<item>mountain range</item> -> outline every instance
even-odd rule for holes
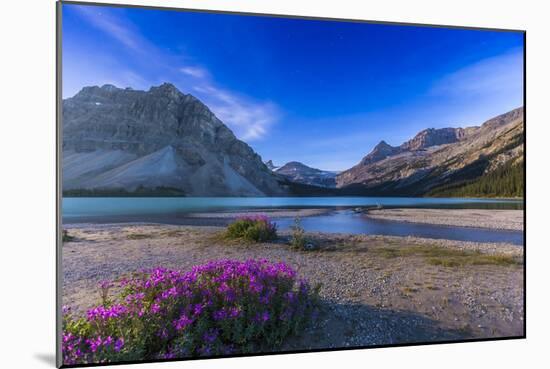
[[[357,190],[363,193],[374,193],[380,195],[398,194],[416,196],[436,193],[441,190],[460,187],[502,169],[523,167],[524,153],[524,133],[523,108],[518,108],[489,120],[479,127],[457,128],[427,129],[420,132],[413,138],[399,146],[393,147],[382,141],[354,167],[342,172],[336,177],[337,187]]]
[[[217,196],[353,195],[414,196],[453,194],[489,186],[493,196],[505,195],[509,192],[519,193],[518,174],[523,171],[523,108],[516,109],[487,121],[478,127],[458,128],[426,129],[399,146],[391,146],[383,140],[355,166],[339,173],[309,167],[295,160],[277,168],[270,159],[265,164],[259,155],[244,142],[236,138],[232,131],[213,114],[208,107],[192,95],[181,93],[173,84],[166,83],[143,91],[118,88],[112,85],[85,87],[73,97],[64,100],[62,113],[63,135],[63,190],[65,195],[138,195]],[[490,184],[496,181],[506,183],[506,191]],[[515,174],[513,182],[509,174],[511,169]]]

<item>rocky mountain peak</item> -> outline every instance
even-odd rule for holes
[[[131,191],[140,186],[151,188],[164,186],[178,189],[189,195],[258,195],[282,193],[277,177],[264,166],[259,155],[249,146],[236,138],[229,128],[222,123],[200,100],[179,91],[173,84],[165,83],[159,86],[153,86],[148,91],[123,89],[110,85],[85,87],[76,96],[63,100],[63,149],[65,158],[70,157],[74,170],[64,164],[64,189],[109,189],[120,188]],[[162,170],[162,175],[152,175]]]
[[[383,140],[378,143],[368,155],[364,157],[360,163],[362,165],[373,163],[384,159],[389,156],[394,155],[398,153],[400,149],[392,146]]]
[[[386,142],[387,141],[382,140],[375,146],[374,150],[375,149],[381,149],[390,148],[393,147]]]
[[[433,128],[429,128],[420,132],[412,139],[404,143],[401,148],[405,150],[414,151],[424,149],[433,146],[452,143],[457,142],[461,136],[461,129],[453,128],[445,128],[437,129]]]
[[[108,92],[111,92],[117,90],[119,89],[115,86],[111,84],[103,84],[105,85],[101,86],[101,89]]]
[[[276,166],[275,166],[272,160],[268,160],[265,164],[270,170],[274,170],[278,167]]]
[[[166,82],[158,86],[154,86],[150,88],[149,92],[152,93],[163,95],[169,97],[176,98],[184,95],[172,84]]]
[[[311,168],[302,163],[297,161],[292,161],[287,163],[281,168],[285,167],[288,168]]]
[[[300,162],[292,161],[276,169],[275,172],[292,181],[295,182],[322,187],[335,187],[336,182],[335,181],[336,173],[315,168],[310,167]]]

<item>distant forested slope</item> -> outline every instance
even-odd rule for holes
[[[429,192],[426,196],[449,197],[523,197],[524,187],[524,165],[522,161],[521,163],[517,164],[508,163],[497,169],[487,174],[473,180],[460,183],[455,183],[451,185],[438,187]]]

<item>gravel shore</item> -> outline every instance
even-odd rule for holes
[[[365,216],[377,219],[415,223],[433,224],[442,225],[481,228],[522,231],[524,225],[523,210],[492,210],[470,209],[377,209],[368,211]]]
[[[63,245],[63,303],[71,306],[77,311],[82,312],[98,303],[99,297],[97,282],[104,279],[114,279],[132,271],[159,266],[184,270],[213,259],[233,259],[266,258],[272,261],[284,261],[292,266],[313,284],[319,284],[323,307],[319,320],[310,326],[303,335],[286,342],[282,350],[376,345],[398,343],[523,335],[523,249],[513,245],[499,244],[480,244],[455,241],[396,237],[317,233],[308,235],[319,248],[315,251],[298,251],[289,247],[289,234],[283,233],[276,242],[256,244],[229,243],[220,240],[219,234],[224,229],[217,227],[143,225],[71,225],[68,229],[74,240]],[[478,250],[477,258],[484,254],[513,258],[514,263],[507,265],[473,263],[454,267],[431,262],[421,251],[429,248],[456,250]]]

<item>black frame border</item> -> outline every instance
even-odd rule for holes
[[[523,29],[507,29],[487,27],[464,26],[400,22],[369,20],[281,14],[245,12],[209,9],[200,9],[144,5],[58,0],[56,4],[56,133],[56,331],[56,367],[61,368],[96,367],[114,365],[140,364],[170,362],[178,362],[200,360],[211,360],[227,358],[250,357],[278,355],[344,351],[383,348],[424,346],[448,344],[516,340],[527,338],[527,326],[526,322],[527,310],[526,272],[527,266],[527,203],[526,199],[527,177],[527,103],[526,90],[527,82],[527,31]],[[524,183],[523,198],[523,220],[524,224],[523,237],[524,258],[523,271],[523,335],[515,336],[419,342],[376,345],[315,349],[293,350],[255,353],[169,359],[156,359],[136,361],[124,361],[108,363],[98,363],[67,365],[63,365],[61,348],[62,322],[62,237],[61,233],[62,219],[62,168],[61,163],[62,149],[62,9],[63,4],[74,5],[139,9],[233,15],[310,20],[390,25],[468,30],[523,33],[523,110],[524,167],[523,176]]]

